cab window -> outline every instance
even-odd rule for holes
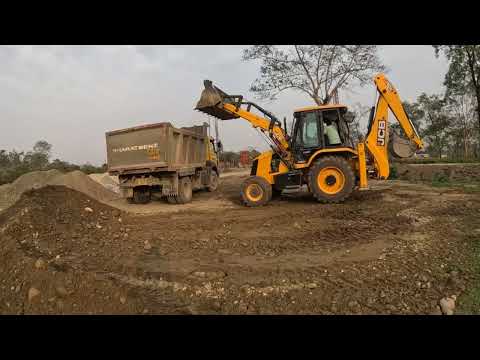
[[[318,125],[317,116],[315,112],[309,112],[304,115],[300,134],[301,138],[301,143],[302,141],[304,147],[318,147],[320,144],[318,136]]]

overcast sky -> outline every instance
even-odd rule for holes
[[[143,124],[168,121],[178,127],[196,125],[208,120],[208,116],[193,110],[202,89],[204,79],[210,79],[226,92],[245,95],[249,100],[254,100],[281,118],[291,119],[293,109],[311,104],[311,100],[300,94],[286,92],[274,102],[258,102],[247,90],[258,74],[259,64],[242,62],[241,58],[243,46],[0,46],[0,149],[30,150],[37,140],[45,140],[53,145],[53,157],[77,163],[101,164],[106,161],[105,136],[106,131]],[[385,65],[389,67],[388,77],[399,91],[402,100],[413,101],[422,93],[442,93],[442,82],[448,66],[444,58],[436,59],[432,46],[402,46],[381,46],[379,53]],[[219,123],[220,133],[225,149],[237,151],[251,146],[262,148],[265,141],[245,122],[240,119]],[[372,107],[375,92],[373,82],[351,94],[340,93],[340,100],[348,106],[358,102]]]

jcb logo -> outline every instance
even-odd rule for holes
[[[377,140],[377,145],[379,146],[383,146],[385,145],[386,127],[386,121],[384,120],[380,120],[378,125]]]

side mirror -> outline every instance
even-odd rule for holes
[[[344,115],[343,117],[346,123],[353,123],[355,119],[356,115],[352,112],[351,111],[347,111]]]

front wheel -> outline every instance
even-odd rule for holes
[[[265,205],[272,197],[272,186],[264,178],[257,176],[251,176],[244,181],[241,188],[241,194],[242,200],[245,205],[249,207],[253,207]]]
[[[349,197],[353,190],[355,185],[355,176],[349,162],[344,158],[340,156],[329,156],[318,159],[310,169],[309,174],[309,186],[314,196],[319,202],[328,203],[337,203],[342,202]]]

